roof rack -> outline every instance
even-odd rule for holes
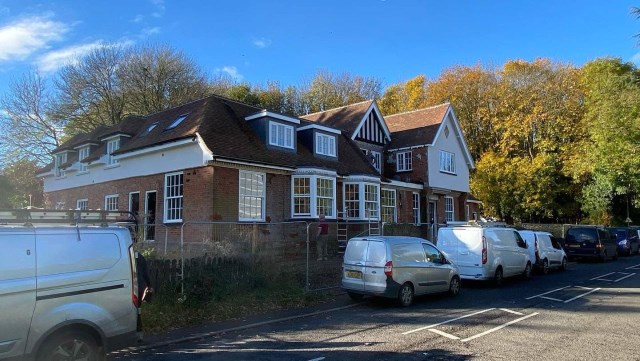
[[[0,209],[0,225],[17,224],[31,225],[36,224],[65,224],[70,225],[89,224],[105,226],[110,224],[137,225],[137,220],[134,214],[128,211],[83,210],[59,210],[37,209],[32,208],[30,209]]]
[[[504,222],[482,221],[478,221],[471,220],[467,221],[448,221],[446,224],[447,227],[453,226],[458,227],[484,227],[482,228],[491,227],[508,227],[508,224]]]

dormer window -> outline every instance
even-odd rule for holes
[[[334,157],[336,156],[336,147],[335,136],[325,135],[327,134],[316,133],[316,154]]]
[[[112,139],[107,142],[107,150],[108,160],[107,164],[109,165],[113,165],[118,164],[118,160],[111,154],[116,151],[120,148],[120,139],[118,138],[114,138],[116,139]]]
[[[54,161],[54,173],[56,177],[64,177],[66,173],[65,172],[61,167],[63,164],[67,162],[67,154],[65,151],[64,153],[56,154]]]
[[[271,121],[269,123],[269,145],[271,145],[290,149],[294,149],[293,138],[293,126],[291,126]]]
[[[145,129],[139,136],[139,138],[142,138],[148,135],[151,131],[157,127],[158,123],[159,122],[154,122]]]
[[[89,146],[86,146],[79,148],[78,153],[79,168],[80,172],[86,172],[87,170],[87,165],[84,163],[82,161],[89,156],[90,151],[90,147]]]
[[[172,122],[169,126],[165,128],[165,131],[167,131],[175,128],[190,114],[186,113],[188,114],[183,114],[181,115]]]

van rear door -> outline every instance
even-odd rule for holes
[[[483,250],[482,233],[482,228],[468,227],[470,228],[458,229],[453,229],[452,233],[455,239],[457,239],[458,243],[457,247],[458,257],[457,265],[461,276],[474,277],[483,277],[483,271],[482,254]]]
[[[344,287],[351,290],[364,291],[364,273],[367,254],[368,241],[363,239],[350,239],[347,244],[344,256],[343,273],[342,282]]]
[[[364,290],[370,292],[384,292],[386,289],[386,283],[387,277],[385,273],[385,265],[387,261],[387,251],[385,242],[376,240],[369,240],[368,245],[364,274]]]
[[[0,322],[0,359],[23,355],[25,348],[35,304],[36,294],[36,267],[35,244],[35,234],[29,230],[11,231],[11,233],[0,231],[0,309],[2,313],[2,322]]]

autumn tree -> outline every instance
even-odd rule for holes
[[[424,75],[420,75],[403,83],[394,84],[388,87],[378,102],[381,112],[386,115],[395,114],[418,109],[425,107],[427,104],[427,95],[426,90],[427,84],[427,80]]]
[[[382,84],[380,80],[373,78],[367,78],[359,76],[354,76],[347,73],[336,75],[326,71],[319,71],[310,82],[299,87],[301,95],[300,100],[302,103],[300,107],[304,114],[322,111],[359,102],[370,99],[374,99],[380,97]]]

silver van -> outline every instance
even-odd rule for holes
[[[359,300],[365,295],[377,296],[397,299],[400,305],[405,306],[411,305],[415,295],[443,292],[448,292],[452,295],[458,295],[460,288],[460,280],[458,268],[450,262],[446,258],[432,243],[424,239],[414,237],[392,236],[355,237],[348,241],[344,256],[342,280],[342,286],[353,300]]]
[[[138,312],[137,287],[134,255],[130,230],[124,227],[98,226],[37,226],[28,225],[0,225],[0,317],[0,359],[17,358],[44,360],[68,359],[73,360],[103,360],[106,352],[135,342]]]

